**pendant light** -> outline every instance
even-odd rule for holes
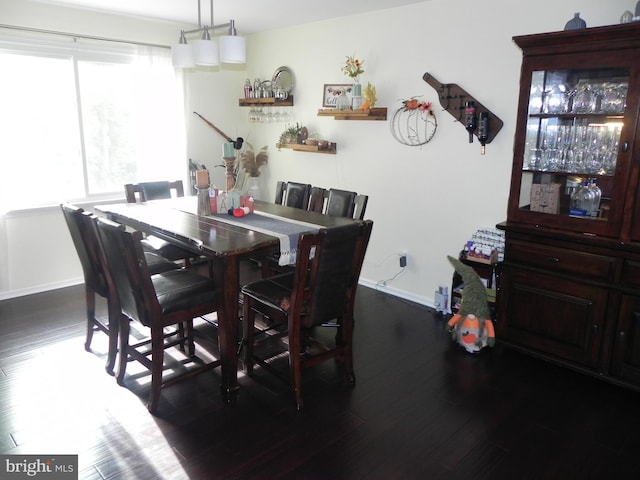
[[[176,45],[172,46],[172,63],[174,67],[179,68],[191,68],[195,66],[194,56],[192,47],[187,43],[184,29],[181,32],[179,43]]]
[[[246,42],[244,38],[238,36],[235,26],[235,21],[231,19],[229,27],[228,35],[220,37],[220,50],[221,60],[223,63],[242,64],[246,62]]]
[[[209,25],[201,26],[201,2],[198,0],[198,28],[191,30],[181,30],[179,43],[172,46],[172,56],[173,66],[177,68],[191,68],[195,66],[219,66],[220,62],[230,64],[239,64],[246,63],[246,42],[244,38],[237,35],[234,19],[227,24],[213,25],[213,0],[210,0],[211,21]],[[228,34],[219,38],[219,46],[217,40],[210,37],[209,30],[215,31],[224,28],[228,28]],[[201,38],[188,44],[186,39],[187,35],[202,32]]]
[[[202,38],[193,42],[193,49],[195,64],[202,66],[216,66],[220,65],[218,47],[218,42],[210,38],[208,26],[204,26]]]

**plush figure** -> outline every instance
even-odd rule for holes
[[[486,346],[493,347],[495,343],[495,334],[486,293],[486,289],[480,278],[473,268],[464,264],[454,257],[448,256],[448,259],[464,282],[464,287],[460,309],[447,323],[447,329],[452,334],[452,338],[467,351],[471,353],[476,353]]]

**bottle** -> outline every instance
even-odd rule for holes
[[[485,155],[485,146],[487,142],[488,138],[489,124],[488,126],[489,120],[489,116],[488,112],[481,112],[479,116],[478,131],[478,138],[481,144],[481,155]]]
[[[250,80],[248,77],[245,81],[244,88],[244,98],[246,99],[251,98],[252,89]]]
[[[465,120],[465,127],[469,134],[469,143],[473,143],[473,134],[477,127],[476,120],[476,107],[474,101],[467,101],[464,108]]]
[[[260,80],[259,78],[255,78],[253,86],[253,92],[254,98],[259,98],[261,97]]]
[[[599,213],[599,210],[601,198],[601,189],[597,186],[595,178],[591,179],[588,187],[592,192],[594,196],[593,201],[592,209],[590,213],[591,217],[597,217]]]
[[[589,181],[585,180],[581,184],[572,194],[570,200],[570,216],[585,217],[590,216],[593,209],[594,193],[588,188]]]

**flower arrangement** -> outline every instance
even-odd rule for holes
[[[354,56],[347,56],[345,63],[341,68],[344,74],[349,77],[355,79],[365,72],[362,66],[364,62],[358,59]]]
[[[414,97],[410,98],[412,99],[402,101],[405,111],[412,110],[418,110],[418,109],[422,112],[426,112],[432,115],[433,114],[432,109],[432,102],[421,102]]]
[[[256,154],[254,153],[253,146],[248,142],[246,142],[245,148],[241,155],[241,161],[242,167],[250,177],[256,177],[260,176],[260,168],[268,163],[268,157],[267,146],[262,147],[260,151]]]

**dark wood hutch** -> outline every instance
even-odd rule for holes
[[[640,22],[618,25],[513,37],[523,54],[513,166],[507,220],[499,226],[506,234],[505,257],[501,269],[498,293],[497,338],[509,346],[619,384],[640,390],[640,142],[637,136],[640,111]]]

